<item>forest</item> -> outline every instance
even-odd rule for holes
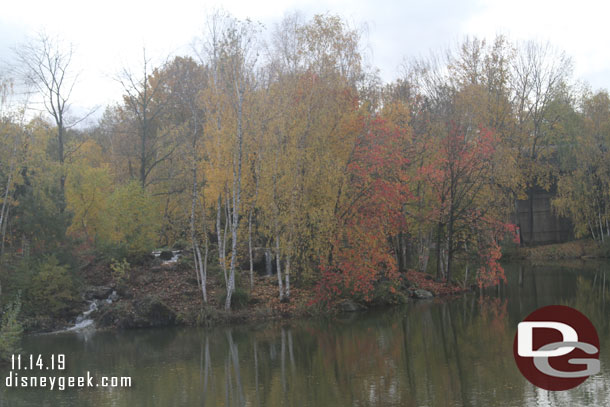
[[[0,133],[0,293],[5,312],[3,331],[14,333],[18,318],[67,315],[78,304],[83,270],[94,265],[105,270],[116,283],[128,281],[132,265],[145,264],[153,249],[180,249],[189,278],[196,278],[197,292],[188,300],[203,306],[211,301],[208,286],[213,279],[223,287],[222,300],[214,299],[227,311],[248,295],[272,264],[275,295],[282,302],[289,303],[296,288],[313,292],[310,307],[326,307],[346,297],[365,304],[400,291],[408,272],[420,272],[450,287],[493,286],[505,278],[500,260],[504,249],[521,243],[514,217],[516,202],[531,197],[535,189],[554,190],[553,211],[572,222],[575,236],[603,242],[610,239],[610,98],[606,90],[594,91],[574,78],[571,58],[549,44],[512,41],[502,35],[492,39],[466,38],[459,44],[415,60],[405,60],[399,79],[383,84],[375,67],[368,65],[362,33],[337,15],[324,14],[308,19],[291,14],[271,29],[218,12],[208,18],[205,35],[195,41],[191,55],[178,55],[154,65],[144,49],[139,70],[126,69],[115,75],[123,90],[123,98],[105,109],[94,126],[82,126],[83,119],[69,111],[72,89],[79,86],[71,46],[43,33],[15,50],[16,64],[1,76]],[[41,100],[42,110],[33,112],[29,101]]]

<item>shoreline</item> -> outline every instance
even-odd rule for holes
[[[25,334],[43,334],[63,332],[74,326],[75,317],[84,312],[88,302],[97,301],[101,304],[98,309],[91,313],[91,318],[95,323],[95,329],[132,329],[175,326],[209,327],[333,316],[346,313],[396,306],[414,301],[429,299],[446,301],[458,295],[474,292],[472,288],[438,282],[431,275],[410,270],[400,276],[398,288],[369,303],[343,297],[329,306],[310,306],[314,298],[313,288],[292,288],[290,301],[280,303],[276,277],[255,275],[254,290],[240,290],[240,299],[234,302],[237,308],[227,312],[221,306],[224,290],[219,273],[211,266],[208,281],[208,304],[202,304],[201,292],[188,261],[169,265],[159,265],[149,260],[131,267],[129,278],[124,284],[118,284],[113,280],[107,264],[89,264],[84,271],[83,301],[76,304],[69,317],[40,320],[33,318],[27,320]],[[605,247],[588,239],[571,242],[510,250],[503,258],[503,263],[507,264],[516,261],[527,261],[534,265],[558,262],[585,262],[608,259]],[[104,299],[111,292],[117,292],[117,299],[110,304],[104,304]],[[242,270],[238,277],[244,282],[249,280],[248,272]]]

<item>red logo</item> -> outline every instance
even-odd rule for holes
[[[514,341],[513,350],[516,363],[519,369],[526,379],[536,386],[547,390],[558,391],[570,389],[582,384],[589,376],[600,372],[599,355],[599,339],[595,328],[586,316],[574,309],[566,306],[553,305],[541,308],[533,312],[519,324]]]

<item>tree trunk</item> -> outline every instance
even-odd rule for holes
[[[528,214],[529,234],[529,238],[528,245],[533,247],[534,243],[534,196],[535,196],[533,187],[532,186],[528,192]]]
[[[601,215],[599,211],[598,210],[598,215],[599,227],[601,240],[602,244],[604,241],[603,224],[602,226]]]
[[[196,277],[202,292],[203,303],[207,303],[207,292],[203,275],[204,277],[203,267],[199,245],[196,237],[195,222],[195,211],[197,200],[197,174],[195,157],[193,157],[192,173],[193,177],[192,190],[191,215],[190,217],[191,239],[193,250]],[[195,150],[194,149],[195,145],[193,145],[193,155]]]
[[[450,209],[450,215],[448,224],[447,239],[447,261],[446,266],[447,264],[446,272],[447,284],[451,284],[452,270],[453,248],[453,236],[454,220],[453,209]]]
[[[10,210],[10,206],[7,206],[6,211],[6,213],[4,217],[4,222],[2,225],[1,231],[0,250],[0,259],[1,259],[4,253],[5,247],[5,239],[7,227],[9,219]]]
[[[266,248],[264,254],[265,252],[265,258],[266,274],[267,276],[271,276],[272,274],[272,257],[269,249],[267,248]]]
[[[591,232],[592,233],[592,237],[594,241],[597,240],[596,237],[594,230],[591,224],[590,220],[588,220],[588,224]]]
[[[249,254],[250,276],[250,288],[253,289],[254,285],[253,259],[252,240],[252,208],[249,212],[248,217],[248,246]]]
[[[438,281],[442,280],[443,277],[442,272],[442,257],[441,253],[442,233],[443,224],[439,221],[437,228],[437,243],[436,247],[437,261],[437,273],[436,277]]]
[[[281,257],[279,241],[279,234],[276,234],[276,260],[277,276],[278,280],[279,296],[280,300],[284,300],[284,291],[282,282],[281,265]]]
[[[239,87],[236,80],[235,89],[237,93],[237,140],[238,144],[237,159],[237,173],[234,172],[233,205],[232,212],[233,216],[231,224],[232,234],[232,244],[231,259],[229,277],[229,282],[227,286],[227,293],[225,305],[225,310],[230,310],[231,301],[231,297],[235,287],[235,272],[237,253],[237,234],[239,223],[239,212],[241,197],[242,154],[243,144],[242,121],[243,93],[243,89]]]
[[[223,235],[221,227],[221,209],[222,205],[221,194],[219,194],[217,206],[217,215],[216,224],[218,244],[219,260],[220,265],[224,275],[225,283],[225,287],[228,283],[228,280],[226,268],[225,251],[225,246],[224,244],[225,238]],[[226,237],[226,221],[225,223],[225,235]]]
[[[291,262],[291,258],[290,253],[288,250],[286,257],[285,278],[285,298],[288,299],[290,298],[290,278]]]

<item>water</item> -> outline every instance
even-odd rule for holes
[[[50,371],[47,375],[85,375],[88,370],[92,376],[131,376],[132,388],[105,388],[56,390],[0,388],[0,406],[346,406],[610,406],[610,270],[610,263],[591,266],[553,267],[534,268],[519,265],[507,268],[508,284],[483,296],[465,295],[449,302],[420,302],[403,307],[342,316],[331,320],[320,319],[229,328],[201,329],[155,329],[87,334],[76,332],[26,337],[23,344],[25,354],[66,354],[66,372]],[[517,323],[534,309],[548,304],[564,304],[577,308],[591,319],[598,331],[601,347],[601,372],[576,389],[564,392],[539,391],[522,377],[513,360],[512,347]],[[2,377],[8,374],[4,367]]]
[[[89,318],[90,314],[98,309],[97,300],[89,301],[89,306],[87,310],[77,317],[74,325],[66,330],[71,331],[81,330],[87,328],[94,328],[94,323],[93,319]]]

